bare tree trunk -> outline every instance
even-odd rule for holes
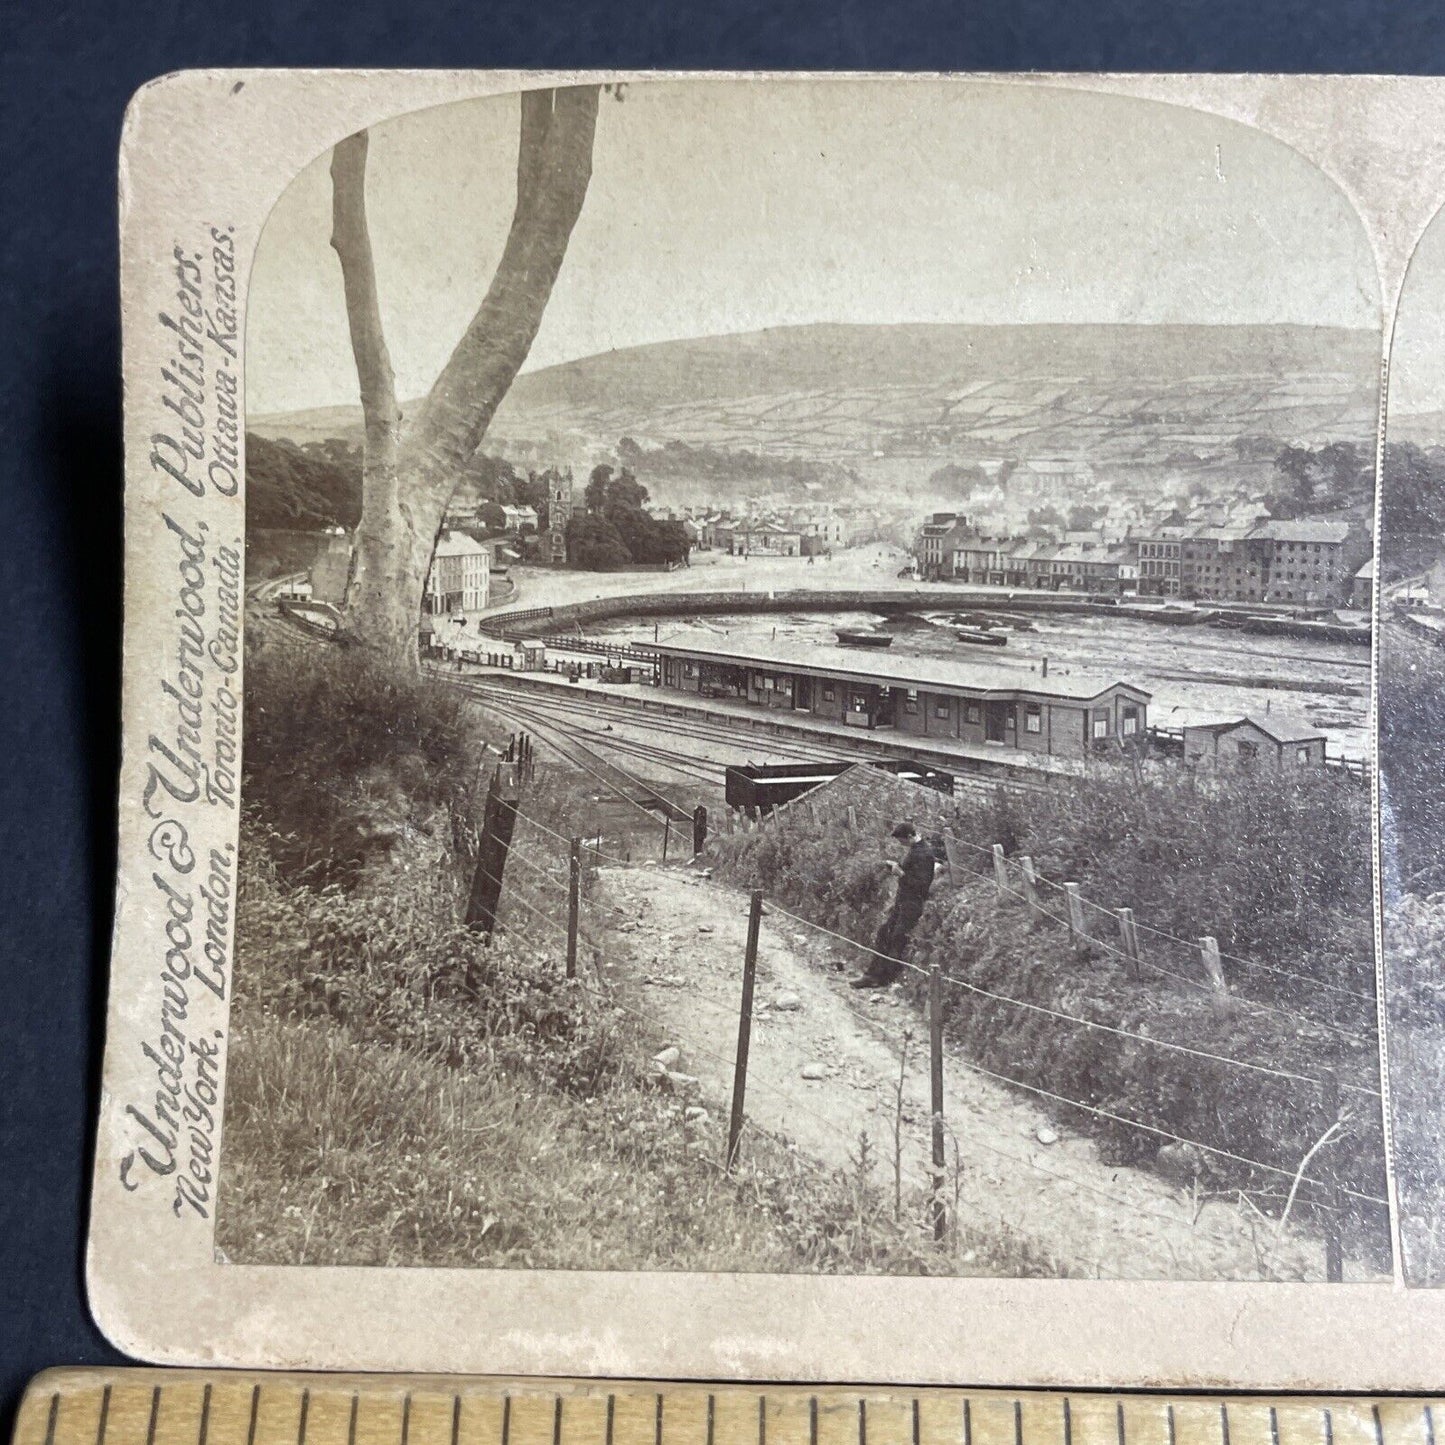
[[[354,635],[387,657],[415,666],[417,629],[434,542],[461,469],[470,461],[535,338],[590,181],[598,98],[597,86],[524,93],[521,99],[516,203],[509,235],[488,292],[404,438],[399,436],[399,412],[381,325],[364,201],[366,133],[341,141],[333,153],[333,244],[341,261],[353,350],[358,368],[366,432],[362,518],[356,534],[352,584],[348,593],[348,623]]]

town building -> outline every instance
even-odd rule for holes
[[[449,616],[454,613],[479,611],[487,605],[490,576],[491,552],[487,546],[464,533],[444,531],[437,542],[425,587],[423,610],[433,616]]]
[[[537,532],[539,524],[539,518],[536,509],[527,505],[503,505],[502,509],[505,519],[506,529],[510,532],[521,534],[525,532]]]
[[[799,531],[772,521],[764,521],[750,524],[734,531],[731,538],[730,552],[734,555],[747,555],[756,554],[793,557],[803,555],[802,536]]]
[[[1294,520],[1272,520],[1260,523],[1249,534],[1247,542],[1254,546],[1266,574],[1264,600],[1325,605],[1350,599],[1355,573],[1372,551],[1367,531],[1356,521],[1301,518]]]
[[[1151,527],[1132,539],[1137,545],[1138,567],[1138,590],[1141,595],[1175,597],[1181,594],[1182,547],[1186,529],[1176,524]]]
[[[878,656],[864,660],[842,648],[778,642],[751,645],[746,652],[721,651],[697,644],[656,644],[662,687],[706,697],[734,699],[761,709],[805,713],[819,719],[868,730],[887,729],[922,738],[1015,749],[1027,753],[1079,758],[1092,751],[1143,742],[1150,693],[1131,684],[1074,671],[1051,673],[1012,663]]]
[[[1352,580],[1350,605],[1360,610],[1371,610],[1373,603],[1376,563],[1374,555],[1358,568]]]
[[[914,553],[922,577],[935,579],[952,572],[952,563],[945,553],[944,546],[945,540],[961,520],[959,514],[952,512],[935,512],[921,527],[915,539]]]
[[[1265,570],[1257,549],[1247,544],[1249,528],[1211,522],[1197,528],[1181,539],[1180,566],[1180,592],[1183,597],[1257,602],[1265,595]]]
[[[1311,728],[1282,719],[1247,716],[1239,718],[1186,725],[1183,730],[1185,758],[1188,763],[1206,766],[1246,766],[1264,763],[1279,770],[1325,767],[1326,736]]]

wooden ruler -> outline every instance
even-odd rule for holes
[[[856,1389],[468,1377],[217,1372],[136,1368],[115,1371],[57,1370],[38,1377],[27,1392],[17,1419],[13,1445],[1436,1445],[1436,1417],[1445,1429],[1445,1401],[1408,1398],[1166,1396],[945,1389]]]

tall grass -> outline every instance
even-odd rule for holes
[[[645,1062],[667,1040],[650,1037],[634,1013],[561,976],[554,961],[503,934],[489,944],[457,923],[476,782],[477,728],[450,691],[422,680],[388,678],[354,655],[307,660],[263,653],[250,666],[235,977],[216,1244],[232,1262],[917,1273],[1058,1274],[1061,1266],[997,1221],[965,1220],[942,1248],[931,1241],[921,1191],[908,1190],[898,1210],[866,1139],[849,1170],[817,1167],[781,1140],[752,1132],[744,1160],[724,1175],[718,1126],[657,1086]],[[546,776],[521,805],[542,827],[517,833],[563,860],[550,833],[594,835],[599,825],[589,793],[561,776]]]

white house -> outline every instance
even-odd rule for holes
[[[527,531],[537,532],[539,522],[538,512],[532,507],[525,505],[503,505],[502,510],[505,517],[507,530],[520,534]]]
[[[436,546],[424,594],[424,610],[433,616],[482,610],[487,604],[489,587],[491,554],[487,546],[464,533],[443,532]]]

